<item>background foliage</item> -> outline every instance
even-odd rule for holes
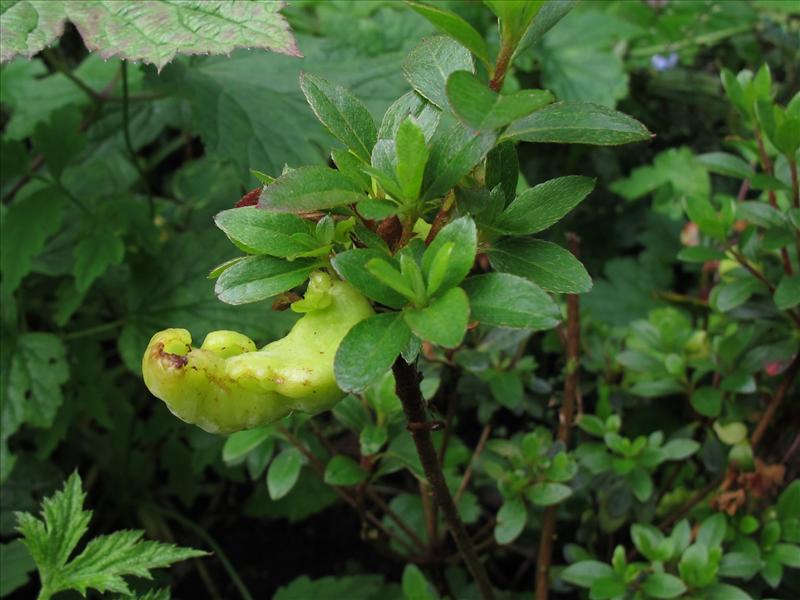
[[[284,424],[222,438],[176,421],[140,382],[140,354],[154,331],[180,323],[198,339],[213,329],[241,329],[261,344],[284,334],[293,315],[270,310],[270,302],[233,306],[219,302],[207,277],[213,267],[240,254],[213,225],[213,217],[260,183],[256,170],[277,177],[285,166],[325,165],[337,143],[317,120],[300,89],[301,71],[343,85],[361,99],[378,122],[390,103],[411,88],[403,75],[406,56],[437,29],[418,11],[396,2],[295,2],[281,11],[297,42],[273,13],[263,15],[265,39],[220,37],[212,48],[193,41],[142,54],[122,23],[119,38],[99,40],[88,24],[92,2],[73,2],[66,14],[40,20],[19,57],[6,61],[11,19],[26,20],[46,2],[3,2],[2,171],[0,506],[0,595],[22,599],[38,588],[30,554],[17,538],[15,511],[32,513],[78,469],[95,516],[88,529],[94,537],[121,529],[145,530],[148,538],[214,552],[154,573],[155,584],[138,579],[104,589],[121,593],[169,586],[176,597],[271,596],[278,598],[476,597],[416,479],[421,473],[390,377],[311,422],[293,416]],[[558,100],[590,101],[629,113],[657,135],[650,143],[618,148],[519,143],[520,191],[565,174],[596,179],[595,190],[576,211],[537,237],[564,246],[566,232],[575,232],[594,285],[581,298],[580,415],[570,451],[553,441],[565,379],[575,366],[564,359],[562,328],[543,333],[481,327],[455,354],[428,353],[422,386],[437,416],[450,422],[444,468],[457,493],[462,518],[488,559],[490,577],[512,597],[531,594],[544,507],[560,502],[551,583],[553,595],[613,598],[638,590],[639,597],[774,598],[800,596],[797,461],[797,372],[798,212],[792,209],[791,148],[784,146],[772,104],[797,105],[800,27],[794,2],[595,2],[579,4],[537,43],[520,52],[504,89],[548,88]],[[491,57],[500,45],[494,15],[481,3],[445,2],[476,29]],[[758,423],[779,392],[781,419],[765,433]],[[459,379],[447,377],[441,363],[458,366]],[[179,549],[159,566],[194,554]],[[81,496],[73,477],[63,493]],[[760,154],[755,131],[759,130],[769,163]],[[114,53],[88,53],[101,45]]]

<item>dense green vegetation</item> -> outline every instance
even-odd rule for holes
[[[800,597],[800,191],[800,6],[794,1],[346,1],[154,3],[2,0],[0,231],[0,597],[250,598],[303,599],[670,598],[725,600]]]

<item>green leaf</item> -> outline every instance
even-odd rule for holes
[[[591,600],[610,600],[624,597],[627,587],[624,581],[620,579],[616,573],[613,577],[597,579],[590,587],[590,596]]]
[[[533,485],[527,492],[527,498],[534,504],[540,506],[549,506],[557,504],[569,497],[572,493],[572,489],[568,486],[560,483],[546,482],[541,482]]]
[[[487,45],[480,33],[466,21],[458,15],[444,8],[416,2],[406,2],[412,9],[424,17],[434,25],[469,50],[489,68],[491,65]]]
[[[755,173],[750,165],[738,156],[732,154],[721,152],[712,152],[698,155],[695,160],[711,172],[739,179],[750,179]]]
[[[375,315],[355,325],[344,338],[336,354],[334,367],[337,384],[345,391],[356,392],[362,391],[381,377],[390,369],[395,360],[408,343],[411,333],[400,313],[384,313]]]
[[[554,100],[552,94],[545,90],[525,90],[502,95],[493,91],[470,71],[456,71],[448,78],[446,86],[447,97],[456,115],[471,128],[482,131],[489,131],[499,129],[546,106]]]
[[[544,108],[521,120],[515,122],[504,132],[502,139],[518,140],[543,143],[565,143],[599,145],[618,145],[649,140],[652,136],[645,126],[629,116],[600,105],[584,102],[559,102]]]
[[[721,390],[708,386],[704,386],[693,391],[691,398],[692,407],[701,415],[709,417],[717,417],[721,413],[723,394]]]
[[[402,587],[405,600],[438,600],[439,596],[434,587],[429,583],[420,569],[415,564],[408,564],[404,569],[402,577]]]
[[[518,498],[506,499],[497,514],[497,522],[493,533],[498,544],[507,544],[512,542],[521,534],[525,527],[528,518],[526,506],[522,499]]]
[[[706,518],[701,525],[697,535],[696,541],[710,550],[721,545],[724,538],[727,526],[726,515],[719,513]]]
[[[681,261],[693,263],[699,263],[717,260],[721,260],[725,258],[725,253],[717,249],[706,246],[693,246],[682,248],[676,257]]]
[[[61,385],[69,380],[69,368],[63,343],[58,337],[51,333],[22,333],[15,339],[4,336],[3,345],[4,359],[8,360],[8,367],[3,369],[0,391],[0,447],[5,452],[7,439],[25,423],[35,427],[46,428],[52,425],[58,409],[62,403]],[[13,459],[5,460],[5,455],[0,473],[0,481],[5,479],[13,465]]]
[[[403,72],[407,80],[417,92],[441,109],[447,109],[446,82],[451,73],[459,70],[474,71],[474,66],[470,52],[450,37],[439,36],[422,39],[419,44],[408,56],[403,64]]]
[[[462,286],[468,294],[472,318],[484,324],[502,327],[542,330],[554,328],[560,320],[561,315],[553,300],[540,288],[528,280],[513,275],[502,273],[490,273],[467,279]]]
[[[781,310],[786,310],[791,309],[800,304],[800,275],[784,275],[777,287],[774,293],[774,300],[777,307]]]
[[[323,577],[312,581],[306,574],[295,579],[290,583],[278,589],[272,600],[306,600],[310,599],[323,600],[379,600],[387,597],[386,588],[382,575],[356,575],[340,577]],[[395,589],[394,598],[399,597],[399,592]]]
[[[488,250],[490,262],[496,270],[525,278],[548,291],[562,293],[584,293],[591,289],[592,281],[584,267],[572,253],[558,245],[541,240],[514,238],[509,238],[498,242]]]
[[[220,300],[229,304],[238,305],[266,299],[291,289],[303,283],[317,266],[317,263],[301,260],[292,262],[264,255],[245,258],[224,271],[216,281],[215,292]]]
[[[429,153],[423,131],[413,118],[409,116],[398,128],[395,141],[397,159],[396,170],[397,179],[405,200],[416,200],[420,194],[425,168]]]
[[[409,302],[421,303],[425,301],[424,295],[421,294],[413,287],[411,282],[404,272],[398,270],[395,264],[390,262],[384,258],[375,258],[366,263],[366,270],[380,282],[390,288],[397,293],[403,295]]]
[[[641,502],[646,502],[651,496],[653,489],[653,482],[648,472],[644,468],[638,467],[640,468],[635,468],[628,473],[626,478],[635,497]]]
[[[435,106],[427,101],[415,91],[410,91],[399,98],[389,106],[385,113],[378,132],[378,139],[395,139],[399,127],[409,116],[413,117],[424,133],[427,142],[431,139],[439,122],[441,111]]]
[[[0,225],[0,244],[2,248],[0,255],[0,270],[3,276],[3,286],[6,293],[10,294],[15,291],[25,276],[30,272],[33,258],[41,252],[47,239],[60,228],[62,220],[62,212],[65,199],[62,193],[54,188],[47,187],[27,196],[19,198],[2,213],[2,225]]]
[[[760,553],[755,555],[742,552],[731,552],[723,555],[720,561],[718,573],[721,577],[726,577],[747,579],[751,578],[760,571],[764,564],[760,557]]]
[[[60,180],[62,172],[69,164],[77,159],[87,143],[87,136],[80,131],[82,117],[80,111],[73,105],[68,105],[56,111],[50,115],[49,123],[40,123],[35,129],[32,140],[35,147],[45,158],[48,170],[55,180]]]
[[[800,568],[800,546],[795,544],[783,543],[779,543],[774,546],[773,554],[782,564],[790,568],[796,569]]]
[[[242,459],[271,436],[273,432],[272,428],[267,426],[242,431],[234,433],[228,437],[223,447],[222,454],[223,461],[228,464],[235,463]]]
[[[437,138],[432,147],[425,172],[423,188],[423,198],[429,200],[442,196],[449,191],[478,164],[494,145],[496,140],[496,134],[492,132],[475,133],[457,121],[450,129]]]
[[[676,576],[666,573],[653,573],[645,579],[642,589],[650,597],[662,599],[666,599],[678,597],[686,591],[686,585]]]
[[[519,174],[519,162],[516,148],[513,142],[507,141],[497,145],[486,155],[485,180],[487,188],[492,191],[499,184],[506,199],[511,199],[515,197]]]
[[[717,583],[704,589],[706,600],[753,600],[750,595],[740,588],[727,584]]]
[[[579,176],[568,176],[549,180],[525,191],[516,198],[501,215],[496,225],[501,230],[517,234],[531,234],[545,230],[560,220],[589,195],[595,184],[595,179]]]
[[[614,577],[614,570],[610,565],[596,560],[585,560],[573,564],[569,566],[561,572],[560,576],[563,581],[582,587],[590,588],[595,581],[603,579]]]
[[[303,463],[303,456],[297,448],[289,447],[280,452],[274,459],[270,465],[267,474],[267,486],[271,500],[277,500],[287,495],[297,483]]]
[[[408,309],[403,312],[404,319],[414,334],[421,339],[446,348],[454,348],[460,345],[464,337],[469,319],[469,303],[466,293],[461,288],[455,287],[450,289],[430,303],[428,307],[420,309]]]
[[[712,291],[711,302],[714,307],[721,312],[727,312],[745,303],[753,294],[762,289],[762,285],[758,280],[750,278],[742,278],[729,283],[724,283],[718,284]]]
[[[65,18],[77,27],[87,48],[98,52],[105,59],[115,56],[132,61],[141,61],[154,64],[159,70],[178,54],[228,54],[236,48],[260,48],[295,56],[301,56],[287,23],[279,13],[283,4],[259,3],[209,5],[203,1],[177,2],[173,0],[142,4],[134,1],[104,0],[61,2],[24,0],[5,7],[0,17],[4,41],[0,59],[5,62],[18,55],[30,57],[53,43],[63,32]]]
[[[310,250],[309,246],[296,237],[295,234],[311,235],[311,228],[308,222],[295,215],[272,212],[252,206],[237,208],[220,212],[214,218],[215,223],[237,247],[251,254],[266,254],[278,257],[290,257]]]
[[[18,538],[8,543],[0,544],[0,573],[2,573],[2,577],[0,577],[0,597],[5,597],[15,590],[27,584],[30,578],[28,574],[36,568],[30,554]]]
[[[473,265],[477,248],[477,229],[473,220],[469,216],[464,216],[452,221],[442,228],[425,251],[422,258],[422,270],[430,286],[432,281],[438,282],[434,289],[440,292],[456,286],[467,276]],[[436,260],[443,248],[452,244],[452,249],[449,254],[446,271],[442,274],[434,273]]]
[[[332,264],[337,273],[360,292],[375,301],[393,308],[401,308],[407,304],[408,300],[389,286],[376,279],[366,268],[366,263],[376,259],[392,260],[388,255],[378,250],[366,249],[351,249],[337,254],[332,260]]]
[[[338,455],[332,458],[327,465],[324,474],[324,480],[328,485],[341,486],[351,486],[359,484],[366,479],[367,473],[360,467],[358,463],[348,456]]]
[[[700,444],[694,440],[683,438],[678,438],[668,442],[661,448],[661,452],[666,460],[680,461],[685,459],[697,452],[700,448]]]
[[[274,183],[263,188],[259,202],[259,207],[274,211],[297,213],[332,208],[358,202],[366,198],[358,185],[345,175],[335,170],[322,166],[305,166],[291,171],[276,179]]]
[[[361,454],[365,456],[370,456],[379,452],[383,446],[388,440],[388,432],[385,426],[368,425],[361,430],[359,437]]]
[[[543,4],[525,32],[513,55],[515,57],[542,39],[544,35],[560,21],[573,7],[577,3],[576,0],[548,0]]]
[[[88,528],[91,512],[83,510],[85,497],[78,474],[73,473],[60,491],[42,501],[42,521],[29,513],[16,513],[17,529],[23,536],[22,542],[28,549],[38,568],[41,582],[41,597],[49,597],[57,592],[72,589],[85,596],[88,587],[101,592],[131,593],[122,576],[130,575],[150,579],[150,569],[165,567],[174,562],[207,554],[202,551],[149,541],[141,541],[143,531],[120,531],[92,539],[78,556],[68,563],[69,557]]]
[[[357,156],[368,163],[377,138],[376,126],[367,108],[351,91],[344,87],[308,73],[301,73],[300,86],[310,106],[319,120],[333,136],[338,139]]]
[[[103,274],[111,265],[118,265],[122,262],[125,252],[125,247],[120,236],[111,231],[100,230],[82,237],[76,246],[74,252],[73,274],[75,278],[75,286],[80,293],[89,289],[94,280]]]

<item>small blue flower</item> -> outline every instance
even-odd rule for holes
[[[678,62],[678,57],[677,53],[673,52],[666,56],[659,54],[653,55],[651,58],[651,66],[657,71],[661,72],[669,70],[675,67]]]

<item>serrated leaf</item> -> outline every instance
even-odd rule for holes
[[[357,184],[344,174],[324,166],[305,166],[291,171],[276,179],[271,185],[264,187],[259,200],[259,207],[272,211],[298,213],[331,208],[356,203],[366,198]]]
[[[495,244],[488,252],[491,264],[496,270],[526,278],[546,290],[561,293],[584,293],[591,289],[592,281],[584,267],[572,253],[558,245],[541,240],[518,238],[507,238]]]
[[[475,71],[470,52],[450,37],[442,36],[436,36],[423,39],[420,43],[408,56],[403,64],[403,72],[407,80],[418,93],[440,108],[444,109],[448,107],[446,92],[446,83],[450,74],[458,70]]]
[[[82,237],[76,246],[74,252],[74,259],[73,273],[77,290],[81,292],[88,290],[92,283],[110,267],[121,263],[125,253],[125,247],[119,235],[107,230],[101,230]]]
[[[505,273],[490,273],[469,278],[462,285],[469,297],[472,318],[484,324],[503,327],[539,330],[554,328],[560,320],[560,312],[551,298],[540,288],[526,279]]]
[[[405,321],[411,329],[414,334],[422,340],[447,348],[454,348],[461,344],[464,337],[469,319],[469,302],[465,292],[461,288],[453,287],[432,301],[429,306],[421,309],[407,309],[403,314]]]
[[[400,353],[407,345],[411,332],[399,313],[384,313],[375,315],[357,324],[350,330],[342,341],[336,354],[334,367],[337,384],[345,391],[359,392],[378,380],[389,370]]]
[[[586,102],[558,102],[542,109],[525,118],[515,122],[505,131],[501,139],[506,139],[545,143],[565,143],[599,145],[618,145],[649,140],[652,136],[645,126],[631,117],[603,106]]]
[[[220,300],[229,304],[238,305],[267,299],[298,286],[306,280],[311,272],[317,267],[317,263],[304,260],[288,261],[264,255],[245,258],[225,270],[216,281],[215,292]]]
[[[31,269],[32,260],[44,247],[46,240],[59,229],[62,219],[62,212],[65,199],[60,191],[47,187],[23,198],[19,198],[2,213],[2,226],[0,226],[0,271],[3,275],[3,285],[6,293],[13,293]]]
[[[115,56],[128,60],[154,64],[159,70],[178,54],[227,54],[237,48],[260,48],[294,56],[301,56],[287,23],[279,13],[283,5],[279,3],[209,3],[203,0],[146,2],[115,0],[73,0],[66,2],[23,0],[4,9],[0,21],[4,41],[0,58],[3,63],[18,55],[30,57],[53,43],[63,32],[65,19],[69,19],[76,26],[89,50],[96,51],[105,59]]]
[[[53,112],[48,123],[41,123],[36,127],[32,139],[34,146],[45,158],[48,170],[55,179],[59,180],[63,171],[69,163],[77,159],[87,143],[87,137],[79,131],[82,118],[80,111],[72,104]]]
[[[371,115],[364,104],[347,88],[308,73],[301,73],[300,86],[309,104],[317,117],[333,136],[340,140],[348,148],[365,162],[369,162],[372,150],[377,138],[377,130]]]
[[[491,66],[487,46],[481,34],[477,31],[466,21],[458,15],[444,8],[418,2],[408,2],[408,5],[438,28],[453,38],[470,51],[487,66]]]
[[[554,100],[552,94],[545,90],[523,90],[506,94],[499,94],[491,90],[472,73],[467,71],[456,71],[447,79],[446,92],[449,102],[455,113],[462,121],[475,130],[488,131],[499,129],[546,106]]]
[[[588,196],[594,187],[595,179],[581,176],[567,176],[549,180],[525,191],[516,198],[499,217],[496,226],[502,230],[518,234],[532,234],[545,230],[560,220]]]

